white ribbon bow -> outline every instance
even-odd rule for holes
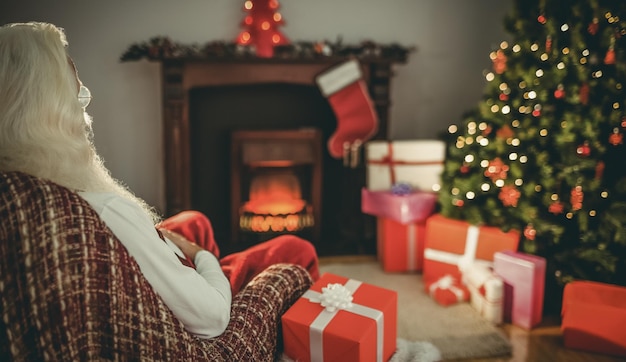
[[[337,283],[329,283],[327,286],[322,288],[322,293],[310,299],[312,302],[319,303],[324,307],[326,312],[334,312],[338,310],[346,309],[352,307],[352,301],[353,299],[351,291],[347,289],[344,285]]]

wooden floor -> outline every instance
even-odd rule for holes
[[[466,359],[457,361],[470,362],[522,361],[543,362],[611,362],[626,361],[626,358],[618,358],[600,354],[585,352],[567,348],[563,345],[563,341],[558,318],[545,317],[543,322],[531,331],[527,331],[521,328],[508,324],[501,326],[503,333],[507,336],[513,347],[513,351],[512,356],[495,358],[479,359]],[[375,257],[370,255],[360,255],[356,256],[330,256],[320,257],[320,265],[332,263],[351,263],[375,260]]]

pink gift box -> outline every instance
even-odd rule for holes
[[[494,272],[502,278],[505,284],[504,309],[504,318],[506,322],[511,322],[516,325],[529,330],[541,322],[543,310],[545,276],[546,270],[546,261],[542,257],[519,252],[508,251],[495,252],[494,257]]]
[[[405,195],[398,195],[394,194],[390,191],[373,191],[363,187],[362,192],[362,203],[361,208],[363,213],[379,217],[391,219],[403,224],[425,221],[428,216],[432,215],[435,209],[437,199],[437,195],[433,192],[419,191],[414,191]]]

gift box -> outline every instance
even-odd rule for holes
[[[424,223],[416,223],[403,224],[393,220],[379,217],[377,220],[377,255],[382,267],[385,272],[404,272],[421,271],[423,265],[424,247],[425,227]]]
[[[422,222],[434,212],[437,200],[437,196],[434,192],[418,191],[412,191],[406,194],[399,195],[395,194],[390,191],[373,191],[363,187],[361,198],[361,209],[363,213],[375,216],[394,220],[400,223],[405,224],[416,222]]]
[[[387,289],[329,273],[325,273],[320,278],[282,317],[284,352],[289,358],[298,361],[388,361],[396,351],[397,317],[397,292]]]
[[[466,285],[470,293],[470,303],[473,308],[479,312],[479,314],[489,321],[495,324],[501,324],[503,319],[503,306],[504,284],[502,279],[495,274],[491,268],[481,264],[475,263],[470,265],[463,270],[462,282]]]
[[[443,162],[445,158],[445,142],[438,140],[409,140],[381,141],[380,140],[367,142],[365,147],[366,155],[366,187],[370,190],[376,191],[383,190],[389,190],[393,184],[400,182],[407,183],[420,190],[427,191],[432,191],[434,185],[440,185],[440,176],[443,170]]]
[[[458,268],[474,263],[481,263],[487,266],[492,266],[495,252],[506,250],[517,250],[520,237],[519,232],[514,230],[505,233],[496,227],[488,226],[474,226],[464,221],[447,218],[439,214],[434,214],[427,219],[426,224],[423,276],[424,282],[431,282],[447,274],[461,280],[461,272]]]
[[[565,347],[619,356],[626,356],[626,334],[624,330],[626,323],[626,288],[610,284],[587,281],[573,281],[565,285],[563,296],[561,328]]]
[[[542,257],[519,252],[508,251],[496,252],[494,256],[494,272],[504,280],[504,321],[509,322],[525,329],[529,330],[541,322],[543,311],[544,291],[546,267],[546,260]]]
[[[461,281],[456,279],[450,275],[445,275],[439,279],[426,285],[429,294],[439,305],[447,306],[461,302],[465,302],[469,300],[469,289],[461,283]]]

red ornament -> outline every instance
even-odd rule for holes
[[[591,151],[591,149],[587,141],[583,144],[578,146],[576,150],[576,153],[580,156],[584,157],[588,157],[590,155]]]
[[[616,146],[623,143],[623,134],[619,132],[619,130],[618,128],[614,128],[613,132],[609,137],[609,143],[610,143],[614,146]]]
[[[532,111],[532,115],[535,117],[539,117],[541,114],[541,110],[539,109],[535,109]]]
[[[565,97],[565,93],[564,88],[562,84],[559,84],[556,90],[554,91],[554,95],[556,99],[561,99]]]
[[[247,0],[244,4],[244,10],[249,13],[242,22],[243,30],[236,39],[237,43],[243,45],[254,45],[256,48],[256,55],[260,57],[272,57],[274,52],[274,47],[278,45],[290,44],[289,39],[281,32],[277,30],[278,26],[285,25],[281,15],[277,10],[279,6],[278,0]]]
[[[535,230],[532,224],[528,224],[525,229],[523,233],[527,240],[534,240],[536,236],[536,228]]]
[[[579,90],[579,98],[580,102],[584,105],[587,105],[589,101],[589,95],[590,89],[588,84],[587,83],[583,83],[585,84],[582,84]]]
[[[599,26],[599,22],[598,18],[594,17],[593,21],[589,24],[588,29],[587,29],[590,34],[594,35],[598,32]]]
[[[509,99],[508,95],[507,95],[503,93],[502,92],[499,96],[499,99],[502,101],[507,101]]]
[[[578,186],[574,187],[571,191],[571,196],[570,201],[573,210],[579,210],[582,208],[582,204],[584,197],[583,191],[582,190],[582,186]]]
[[[539,15],[537,19],[539,23],[544,24],[546,24],[547,20],[545,16],[542,14],[540,15]]]
[[[457,200],[454,200],[453,204],[458,207],[463,207],[464,205],[464,201],[459,199],[455,199]]]
[[[460,171],[462,174],[466,174],[468,173],[470,169],[468,165],[465,164],[460,167]]]
[[[509,170],[509,166],[503,163],[500,158],[495,158],[494,160],[489,162],[489,164],[484,173],[484,175],[494,181],[498,179],[505,179],[507,176],[507,171]]]
[[[507,58],[503,51],[499,49],[496,53],[496,57],[493,60],[493,68],[496,74],[503,74],[507,67],[506,62],[507,62]]]
[[[550,53],[552,45],[552,40],[551,36],[548,35],[546,39],[546,45],[545,43],[546,52]]]
[[[507,185],[502,187],[498,196],[498,197],[502,202],[504,206],[509,206],[516,207],[521,193],[515,186],[511,185]]]
[[[553,214],[557,215],[562,213],[564,209],[564,204],[558,201],[555,201],[549,206],[548,211]]]

